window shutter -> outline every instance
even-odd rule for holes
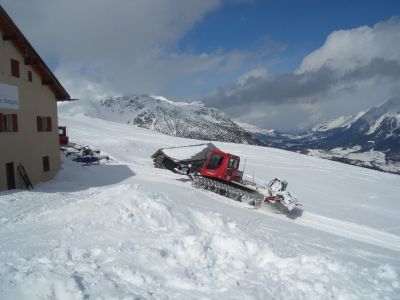
[[[11,60],[11,75],[15,77],[20,77],[19,62],[18,60],[12,59]]]
[[[18,118],[17,114],[12,114],[12,118],[13,130],[14,132],[18,132]]]
[[[0,114],[0,132],[4,131],[3,130],[3,122],[4,124],[3,116],[4,115]]]
[[[28,71],[28,81],[31,82],[32,82],[32,72],[30,71]]]
[[[47,117],[47,131],[52,131],[52,118],[51,117]]]
[[[37,116],[37,128],[38,132],[41,132],[43,127],[42,120],[43,119],[39,116]]]

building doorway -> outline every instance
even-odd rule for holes
[[[14,167],[14,163],[12,162],[6,164],[7,183],[7,186],[9,190],[14,189],[16,188],[15,179]]]

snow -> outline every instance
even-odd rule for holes
[[[323,132],[328,131],[332,129],[339,128],[348,128],[355,122],[360,118],[364,116],[365,112],[362,111],[354,115],[348,116],[342,116],[335,119],[333,119],[329,121],[325,124],[321,124],[317,125],[313,128],[312,127],[312,131]]]
[[[380,116],[371,126],[366,134],[368,135],[372,134],[378,129],[382,122],[385,118],[390,117],[390,114],[384,114]]]
[[[374,149],[362,152],[358,152],[361,150],[361,146],[357,145],[349,148],[340,148],[340,147],[329,150],[313,149],[308,149],[308,154],[314,156],[329,159],[331,159],[335,157],[349,159],[354,161],[354,163],[358,163],[363,166],[372,167],[378,167],[382,170],[395,173],[400,173],[400,163],[396,161],[387,161],[385,152],[373,150]]]
[[[68,126],[68,132],[72,141],[99,149],[113,159],[105,165],[81,166],[62,156],[62,168],[54,180],[37,185],[33,191],[12,191],[0,192],[0,299],[399,299],[400,291],[400,200],[400,176],[384,173],[275,149],[247,145],[213,142],[218,148],[241,156],[242,163],[246,161],[246,173],[264,182],[275,177],[285,178],[289,183],[288,189],[295,194],[303,204],[304,210],[289,215],[276,213],[272,208],[266,206],[258,210],[209,192],[193,189],[186,177],[164,170],[154,168],[150,156],[160,148],[197,144],[202,142],[168,136],[144,129],[81,115],[61,115],[60,124]]]
[[[398,115],[393,115],[389,113],[387,113],[380,116],[380,117],[376,119],[369,129],[367,133],[368,135],[375,133],[376,130],[381,126],[382,122],[386,119],[390,119],[392,120],[392,131],[393,131],[397,128],[397,124],[400,124],[400,113],[396,114]],[[391,133],[390,133],[385,137],[387,138],[393,134]],[[393,121],[394,122],[396,123],[393,124]]]
[[[198,145],[193,145],[182,147],[177,147],[165,148],[161,150],[169,157],[175,160],[176,161],[180,161],[189,159],[193,157],[197,154],[208,148],[208,144],[202,144]]]
[[[176,136],[191,138],[197,138],[209,140],[216,139],[232,142],[255,144],[257,143],[249,134],[239,127],[225,114],[214,108],[205,107],[202,102],[173,102],[161,96],[135,95],[126,95],[128,96],[110,97],[100,100],[92,100],[84,99],[79,101],[66,103],[59,105],[59,111],[65,115],[74,116],[79,114],[104,119],[110,121],[146,128],[166,134]]]
[[[170,100],[163,96],[151,95],[150,96],[150,97],[155,99],[163,101],[167,103],[172,106],[191,106],[204,107],[204,104],[200,101],[185,102],[181,101],[174,101]]]
[[[392,98],[378,106],[372,108],[363,115],[362,118],[365,121],[371,126],[379,126],[380,123],[378,123],[381,118],[381,116],[385,115],[388,117],[393,117],[397,119],[400,117],[400,97],[396,97],[398,98]],[[371,134],[373,131],[370,130]]]
[[[247,123],[238,121],[239,120],[235,120],[235,123],[242,128],[250,132],[255,133],[259,133],[269,135],[273,135],[275,134],[275,130],[273,129],[262,129],[252,124]]]

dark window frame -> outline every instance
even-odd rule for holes
[[[222,163],[224,159],[224,157],[218,154],[214,154],[211,158],[209,162],[206,167],[207,169],[214,170],[218,169]]]
[[[0,132],[18,132],[18,115],[16,114],[0,114]]]
[[[44,156],[43,158],[42,156],[43,172],[49,172],[50,170],[50,161],[49,156]]]
[[[18,60],[12,58],[10,59],[11,63],[11,76],[18,78],[20,78],[20,64]]]
[[[236,158],[231,157],[229,161],[228,168],[233,169],[238,169],[239,165],[239,160]]]
[[[36,117],[37,121],[37,131],[40,132],[51,132],[52,130],[52,118],[48,116],[44,117],[42,116],[38,116]]]

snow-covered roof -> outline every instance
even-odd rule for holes
[[[179,161],[195,159],[203,159],[207,158],[207,154],[213,150],[218,148],[211,143],[207,143],[203,144],[191,145],[179,147],[163,148],[158,150],[153,156],[154,157],[157,153],[161,152],[176,162]]]

